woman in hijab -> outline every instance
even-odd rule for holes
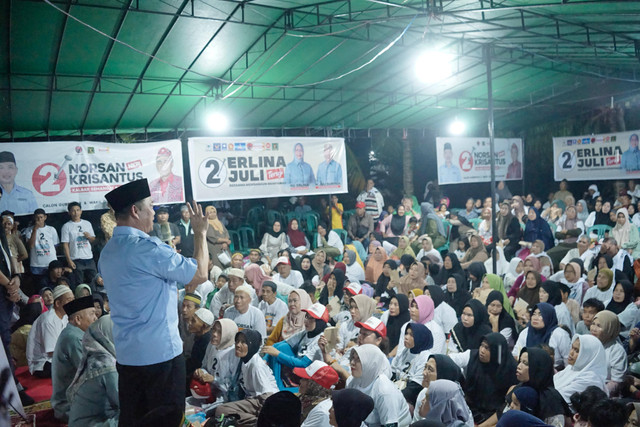
[[[344,283],[346,279],[344,272],[336,267],[333,271],[324,277],[323,280],[326,284],[320,293],[318,301],[325,306],[329,304],[329,300],[334,296],[336,296],[342,302],[344,291]]]
[[[448,354],[455,353],[461,353],[467,350],[471,350],[478,349],[482,341],[486,335],[492,332],[491,328],[489,324],[487,310],[481,302],[472,298],[465,305],[463,309],[460,322],[452,329],[450,338],[448,342]]]
[[[575,326],[572,318],[567,306],[563,303],[561,291],[558,282],[547,280],[546,282],[542,283],[539,289],[539,301],[551,304],[554,308],[559,325],[565,325],[569,330],[571,335],[573,335],[575,331]]]
[[[524,286],[520,290],[518,293],[518,298],[522,300],[528,304],[528,307],[532,307],[539,302],[539,290],[542,283],[542,277],[538,272],[534,271],[529,271],[525,276]]]
[[[539,214],[538,210],[534,208],[530,208],[528,214],[528,220],[525,227],[523,239],[524,241],[533,243],[536,240],[543,240],[545,249],[548,250],[554,246],[554,238],[549,225]]]
[[[42,312],[43,305],[42,302],[32,302],[20,308],[20,317],[10,328],[11,333],[10,352],[10,356],[16,360],[16,366],[19,367],[28,365],[28,361],[26,355],[27,342],[29,333],[33,324]]]
[[[398,239],[398,244],[397,248],[391,254],[391,259],[400,260],[403,255],[409,255],[415,259],[415,253],[410,245],[409,238],[406,236],[399,236]]]
[[[385,300],[395,295],[393,288],[388,286],[391,280],[391,276],[397,268],[397,263],[392,260],[386,260],[383,265],[381,272],[377,279],[375,286],[375,291],[374,296],[377,300],[386,304]],[[388,297],[384,298],[385,293]]]
[[[547,303],[538,303],[534,307],[531,319],[527,326],[520,334],[512,352],[514,357],[518,357],[523,347],[532,347],[545,344],[554,349],[554,358],[556,367],[566,366],[571,340],[569,334],[563,329],[558,327],[558,322],[555,310],[551,304]]]
[[[507,202],[502,202],[500,206],[500,214],[496,222],[499,240],[503,242],[504,253],[507,261],[513,257],[519,248],[518,242],[521,240],[522,234],[522,230],[519,222],[519,218],[511,214],[511,205]],[[522,206],[522,215],[524,215],[524,207]]]
[[[401,336],[401,332],[403,325],[410,321],[409,303],[407,295],[398,294],[391,297],[388,311],[384,313],[381,319],[386,326],[387,330],[387,337],[389,340],[390,349],[395,349],[398,345]],[[387,315],[385,320],[385,314]]]
[[[312,304],[310,296],[303,290],[292,290],[288,297],[288,313],[283,318],[279,320],[274,329],[266,341],[265,345],[269,346],[291,337],[295,334],[304,330],[304,324],[305,314],[304,310],[308,309]]]
[[[428,296],[424,295],[420,295],[411,302],[409,311],[412,322],[423,324],[431,331],[434,343],[432,353],[446,353],[446,337],[440,325],[434,321],[434,304],[432,299]],[[391,357],[401,353],[404,348],[404,337],[408,323],[402,326],[400,334],[400,338],[397,349],[397,353],[390,354]]]
[[[402,277],[397,281],[392,282],[395,286],[397,292],[403,294],[408,295],[410,291],[416,288],[422,290],[427,284],[425,280],[425,272],[424,265],[420,262],[416,262],[414,261],[408,271],[408,274]]]
[[[372,316],[375,310],[376,306],[375,300],[365,295],[361,294],[359,295],[351,296],[349,303],[350,320],[341,323],[338,335],[338,342],[337,347],[341,350],[345,350],[349,346],[357,339],[360,328],[354,325],[357,323],[365,321]]]
[[[329,313],[326,307],[317,302],[307,309],[303,310],[306,314],[304,322],[305,330],[297,333],[283,342],[278,343],[273,346],[264,346],[263,351],[267,356],[265,359],[273,371],[277,383],[280,390],[286,389],[293,392],[297,392],[297,384],[292,382],[290,376],[292,369],[298,367],[305,368],[311,364],[314,360],[323,360],[323,355],[318,342],[320,336],[327,326],[329,319]],[[287,367],[290,369],[283,369]]]
[[[511,307],[508,301],[505,304],[504,296],[501,292],[494,290],[489,293],[486,302],[486,308],[487,310],[489,323],[493,332],[500,332],[505,338],[510,348],[513,348],[518,336],[514,315],[509,312],[505,309],[505,305],[510,308]]]
[[[633,249],[633,258],[635,259],[640,256],[640,249],[639,245],[640,241],[640,235],[637,227],[632,224],[627,209],[625,208],[621,208],[617,210],[617,219],[616,224],[611,233],[620,247],[624,249]]]
[[[209,226],[207,230],[206,237],[209,253],[210,254],[214,265],[222,269],[228,267],[220,259],[221,255],[223,259],[228,258],[230,259],[229,246],[231,243],[230,237],[228,231],[223,223],[218,219],[217,210],[215,206],[210,205],[205,208],[205,214],[208,220]]]
[[[517,278],[521,275],[524,270],[524,260],[518,257],[514,257],[509,261],[509,265],[506,273],[504,277],[504,284],[506,291],[510,292]]]
[[[465,255],[461,261],[460,259],[460,265],[462,269],[466,269],[474,262],[479,262],[483,263],[487,260],[489,256],[480,236],[476,235],[472,235],[469,240],[470,244],[470,248],[466,251]]]
[[[331,267],[326,264],[327,259],[326,252],[322,248],[317,248],[314,253],[312,260],[312,264],[313,276],[317,275],[320,278],[322,278],[331,271]]]
[[[298,271],[300,271],[304,281],[311,281],[317,274],[315,270],[312,266],[312,259],[309,255],[305,254],[300,258]]]
[[[582,269],[578,263],[571,261],[564,268],[564,277],[559,280],[570,288],[569,298],[576,301],[581,306],[583,299],[583,291],[585,291],[586,283],[582,276]]]
[[[82,341],[83,355],[75,376],[67,391],[67,396],[70,402],[69,425],[117,425],[119,414],[118,381],[118,374],[116,369],[115,346],[113,340],[113,323],[110,316],[103,316],[92,324],[85,333]]]
[[[557,267],[560,262],[569,250],[577,248],[577,241],[579,236],[585,232],[584,223],[577,218],[577,211],[574,205],[566,208],[566,212],[562,219],[560,220],[556,229],[555,236],[559,243],[553,248],[547,250],[547,255],[551,258],[553,265]]]
[[[308,252],[310,248],[310,244],[304,232],[299,228],[299,224],[298,220],[294,218],[290,220],[287,229],[286,237],[287,239],[287,243],[292,255],[297,258],[298,256],[302,256]]]
[[[374,249],[373,253],[369,258],[366,265],[365,274],[365,280],[370,283],[376,283],[378,279],[382,273],[384,264],[388,259],[387,252],[383,249],[378,241],[372,241],[372,244],[378,243],[374,245]]]
[[[280,221],[274,221],[271,229],[264,234],[259,248],[268,258],[271,261],[276,259],[279,251],[288,248],[287,240]]]
[[[584,294],[583,301],[591,298],[595,298],[601,301],[606,307],[611,301],[613,293],[613,281],[614,275],[613,271],[608,268],[600,268],[596,277],[596,285],[588,289]]]
[[[74,294],[76,299],[91,295],[92,294],[91,289],[87,284],[79,284],[76,288],[74,292]]]
[[[245,282],[255,289],[257,295],[261,295],[262,286],[264,282],[271,279],[258,264],[250,263],[244,268],[245,276]]]
[[[270,395],[279,391],[272,371],[260,356],[260,349],[263,339],[258,331],[251,329],[244,329],[237,332],[235,338],[234,355],[229,355],[231,359],[229,366],[230,372],[224,375],[232,379],[226,394],[226,403],[217,407],[215,411],[215,417],[218,418],[222,415],[236,414],[239,418],[236,425],[256,425],[257,418],[263,403]]]
[[[329,424],[334,427],[360,427],[371,413],[374,410],[375,404],[372,398],[358,390],[354,389],[343,389],[331,392],[331,399],[333,403],[329,413]]]
[[[488,207],[482,210],[481,216],[482,220],[478,226],[478,234],[482,239],[484,244],[488,245],[492,243],[492,215],[492,208]]]
[[[416,261],[415,257],[412,256],[408,254],[404,254],[400,259],[400,265],[399,263],[400,272],[400,276],[404,276],[404,275],[408,274],[410,268],[412,264]]]
[[[583,225],[589,216],[589,212],[587,204],[585,200],[578,200],[576,204],[576,208],[577,216],[578,220],[583,222]]]
[[[396,424],[400,426],[410,425],[410,416],[408,404],[400,391],[395,385],[385,374],[388,369],[389,362],[383,352],[373,344],[364,344],[353,348],[350,358],[350,364],[352,376],[348,379],[346,388],[359,390],[373,398],[374,402],[374,408],[365,421],[368,426],[383,426],[391,424]]]
[[[436,213],[432,204],[427,202],[421,203],[421,209],[422,217],[419,235],[428,235],[432,241],[433,247],[437,249],[444,245],[446,242],[446,232],[441,218]]]
[[[563,399],[559,392],[554,388],[553,377],[555,372],[554,370],[553,361],[548,352],[538,347],[526,347],[521,350],[516,372],[517,379],[520,383],[513,389],[512,393],[516,393],[519,388],[529,387],[537,392],[538,404],[532,414],[551,425],[564,425],[564,416],[570,416],[571,412],[567,404]]]
[[[605,350],[602,344],[596,337],[589,335],[575,335],[573,338],[571,348],[565,369],[555,374],[553,380],[555,389],[559,392],[567,404],[571,405],[570,397],[575,393],[583,392],[588,386],[595,386],[604,391],[607,374],[607,362]]]
[[[234,350],[234,340],[239,328],[232,319],[218,319],[213,326],[209,344],[208,344],[201,369],[197,369],[194,373],[194,378],[204,383],[211,383],[215,381],[217,386],[222,392],[226,392],[232,378],[228,377],[223,377],[223,374],[229,374],[234,367],[228,365],[231,360],[231,355]]]
[[[620,383],[624,380],[624,375],[627,369],[627,360],[626,353],[619,338],[620,330],[620,324],[617,315],[609,310],[605,310],[597,313],[594,318],[590,330],[591,334],[600,340],[605,350],[605,354],[607,359],[607,379],[606,384],[611,396],[614,396],[618,394]]]
[[[447,336],[456,324],[457,316],[455,311],[449,304],[445,302],[445,293],[440,286],[430,285],[425,288],[424,295],[430,296],[434,303],[435,308],[434,313],[434,319],[442,328]]]
[[[460,265],[460,262],[456,256],[452,254],[447,254],[443,259],[443,266],[437,276],[434,277],[434,281],[436,285],[442,286],[446,285],[448,280],[452,275],[457,274],[461,275],[463,277],[467,277],[464,271]]]
[[[492,418],[497,421],[496,413],[502,410],[506,394],[510,387],[517,383],[516,374],[516,361],[509,353],[509,349],[505,339],[500,333],[490,333],[484,337],[479,349],[450,356],[461,368],[465,369],[465,384],[464,389],[467,402],[473,414],[475,423],[480,424]]]
[[[606,310],[610,311],[617,314],[621,329],[621,334],[627,338],[629,331],[634,325],[635,320],[638,314],[638,308],[634,302],[634,286],[627,280],[621,280],[615,285],[611,302],[606,306]]]
[[[356,252],[352,250],[344,250],[343,261],[347,266],[346,276],[350,281],[363,282],[365,281],[365,273],[361,265],[357,261]]]
[[[547,424],[538,418],[526,412],[519,410],[510,410],[503,415],[497,423],[495,427],[510,427],[514,426],[523,427],[548,427],[548,424]]]
[[[472,262],[467,269],[468,277],[469,275],[469,286],[467,290],[472,293],[473,291],[481,286],[483,278],[487,272],[484,263],[480,262]]]
[[[446,379],[440,379],[432,382],[428,389],[424,389],[425,392],[418,404],[414,412],[413,421],[416,422],[421,420],[436,421],[440,422],[447,426],[461,426],[474,427],[474,422],[473,415],[466,402],[460,384]]]
[[[423,380],[423,371],[431,352],[433,345],[433,336],[428,328],[424,325],[417,323],[409,323],[405,329],[404,342],[404,349],[393,360],[391,364],[391,368],[394,380],[409,404],[415,406],[417,395],[419,394]]]
[[[104,297],[99,293],[95,293],[93,296],[94,306],[96,310],[96,315],[98,319],[104,315],[110,314],[104,309]]]
[[[525,281],[527,273],[530,271],[535,271],[541,274],[541,266],[539,258],[533,255],[528,255],[524,261],[523,266],[522,274],[518,276],[507,294],[512,304],[514,303],[517,296],[522,286]]]
[[[613,228],[616,224],[613,220],[612,222],[610,215],[612,204],[610,201],[603,201],[602,206],[600,212],[596,211],[594,225],[606,225]],[[597,208],[597,203],[596,206]]]
[[[431,384],[439,380],[446,380],[456,383],[460,385],[464,384],[464,377],[460,368],[449,356],[438,354],[431,354],[424,368],[423,375],[422,389],[416,400],[416,405],[413,420],[415,422],[422,419],[421,412],[424,413],[425,408],[423,408]]]
[[[380,222],[380,231],[384,238],[384,240],[396,246],[398,245],[398,237],[404,235],[410,216],[405,214],[405,208],[403,204],[398,205],[394,214],[388,216]]]
[[[455,310],[457,317],[460,317],[465,304],[471,299],[471,296],[465,288],[464,277],[458,274],[454,274],[446,280],[445,302]]]

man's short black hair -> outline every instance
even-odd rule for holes
[[[583,308],[591,307],[596,309],[599,312],[604,310],[605,308],[603,302],[595,298],[591,298],[586,300],[585,300],[583,304]]]
[[[605,400],[600,400],[593,405],[589,417],[589,425],[592,427],[624,427],[628,418],[626,407],[620,401],[612,399],[607,399]]]
[[[315,294],[316,290],[315,286],[313,284],[310,280],[307,280],[303,282],[303,283],[300,287],[301,290],[303,290],[309,294],[310,296]]]
[[[11,211],[7,210],[3,211],[0,215],[1,216],[9,216],[14,217],[15,215],[15,213]]]
[[[67,207],[67,211],[70,212],[72,208],[77,206],[78,207],[81,209],[82,209],[82,207],[80,203],[76,201],[69,203]]]
[[[35,210],[33,216],[34,214],[34,217],[40,214],[47,216],[45,215],[47,215],[44,209],[40,208],[39,208]]]

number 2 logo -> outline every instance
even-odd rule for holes
[[[217,158],[207,158],[202,161],[199,167],[199,171],[198,171],[200,180],[204,185],[210,188],[215,188],[221,186],[225,181],[227,177],[227,169],[225,162]]]
[[[558,166],[564,171],[570,171],[575,167],[576,163],[576,157],[574,153],[569,151],[563,151],[558,158]]]
[[[66,186],[67,180],[65,171],[56,164],[52,163],[44,163],[35,169],[32,175],[32,184],[37,192],[45,196],[55,196],[62,192]]]

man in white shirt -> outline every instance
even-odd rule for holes
[[[63,225],[61,232],[61,241],[68,266],[76,272],[77,276],[81,283],[91,283],[97,272],[96,266],[93,257],[91,245],[95,239],[95,235],[91,222],[81,219],[82,211],[80,203],[76,202],[72,202],[68,204],[68,212],[71,219]]]
[[[59,242],[58,234],[56,228],[46,225],[47,214],[43,209],[39,208],[34,211],[34,225],[28,228],[23,232],[28,245],[31,271],[33,275],[41,275],[45,274],[50,262],[57,259],[56,250],[56,246]]]
[[[74,295],[70,288],[63,285],[58,285],[53,291],[54,302],[52,308],[37,318],[33,324],[27,340],[27,345],[26,352],[30,373],[39,378],[51,378],[51,366],[53,355],[59,335],[67,325],[68,320],[63,306],[74,299]]]
[[[227,273],[229,281],[214,295],[210,305],[210,310],[216,318],[223,317],[223,313],[234,301],[235,290],[240,286],[244,284],[244,270],[237,268],[229,268]],[[257,307],[259,302],[256,294],[252,287],[249,287],[252,293],[251,296],[251,302],[253,306]]]
[[[265,317],[259,309],[251,305],[252,287],[243,284],[236,288],[234,296],[234,305],[225,310],[224,318],[232,319],[237,325],[239,330],[246,329],[252,329],[258,331],[264,340],[267,337]]]
[[[261,293],[262,301],[259,303],[258,307],[264,315],[267,329],[267,334],[270,334],[280,319],[284,317],[288,312],[288,307],[286,303],[277,297],[277,285],[273,282],[268,280],[263,282]]]
[[[304,280],[300,272],[292,269],[289,258],[287,257],[280,257],[277,261],[275,268],[278,273],[273,274],[273,281],[277,282],[281,282],[292,286],[297,289],[301,286]]]

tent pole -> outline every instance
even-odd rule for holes
[[[484,54],[486,67],[488,98],[488,130],[490,142],[490,147],[491,187],[492,209],[492,216],[491,220],[492,228],[492,239],[494,248],[491,255],[492,259],[492,266],[494,274],[497,274],[497,261],[496,257],[497,251],[498,238],[496,222],[497,211],[496,206],[497,202],[496,197],[495,166],[495,153],[494,130],[494,112],[492,90],[492,74],[491,51],[491,45],[484,45]]]

